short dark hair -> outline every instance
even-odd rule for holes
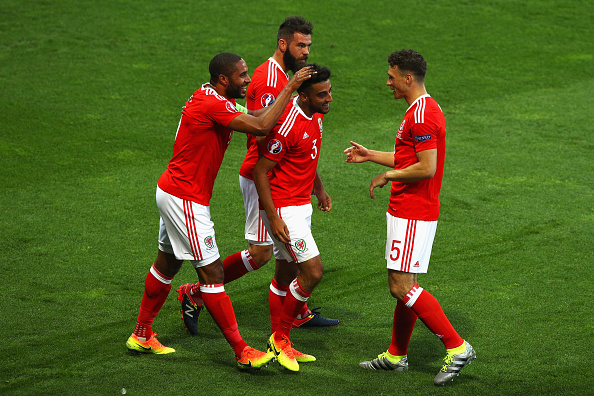
[[[210,84],[214,85],[218,83],[218,79],[220,74],[230,77],[237,69],[237,63],[242,59],[239,55],[232,53],[219,53],[212,59],[209,65],[210,79]]]
[[[277,40],[284,39],[290,41],[293,37],[294,33],[298,32],[307,35],[311,35],[313,31],[313,24],[309,21],[299,16],[292,16],[286,18],[284,22],[279,27],[277,35]]]
[[[331,76],[331,72],[327,67],[323,67],[318,65],[314,63],[315,64],[310,64],[303,67],[311,66],[313,71],[317,71],[311,77],[303,82],[299,88],[297,88],[297,92],[301,93],[309,89],[314,84],[322,82],[329,80]]]
[[[422,55],[414,50],[410,49],[403,49],[389,54],[388,61],[390,67],[398,66],[399,70],[411,73],[418,78],[420,82],[423,82],[426,74],[427,68],[426,62]]]

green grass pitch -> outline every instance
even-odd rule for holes
[[[422,395],[585,395],[594,389],[589,366],[594,336],[593,294],[594,174],[592,3],[579,0],[529,0],[388,2],[371,0],[277,2],[269,0],[233,2],[181,1],[61,1],[5,0],[0,3],[0,284],[0,395],[118,395],[125,389],[128,395],[383,394]],[[293,376],[274,364],[254,374],[237,371],[232,351],[207,313],[201,315],[199,336],[189,337],[183,328],[174,291],[154,323],[161,342],[178,350],[170,356],[129,356],[124,343],[133,330],[147,272],[156,253],[158,214],[154,197],[156,182],[170,157],[183,102],[208,78],[207,64],[216,53],[229,51],[243,55],[251,71],[273,53],[278,24],[288,15],[303,15],[315,24],[310,60],[331,68],[334,99],[326,119],[319,169],[335,208],[329,213],[315,212],[312,227],[327,271],[309,303],[343,322],[338,328],[293,331],[295,347],[319,358]],[[391,319],[395,302],[389,295],[383,253],[388,189],[378,190],[374,201],[368,197],[369,181],[383,170],[375,164],[346,165],[342,151],[353,140],[372,148],[389,151],[407,104],[394,101],[385,85],[389,52],[410,47],[422,53],[428,62],[427,89],[444,110],[448,125],[446,166],[441,197],[442,209],[429,272],[419,280],[438,299],[454,326],[477,350],[478,358],[446,389],[431,384],[444,356],[443,345],[420,322],[412,335],[408,373],[368,372],[356,365],[386,350],[391,338]],[[222,165],[211,206],[222,257],[244,248],[243,208],[236,175],[245,151],[245,136],[236,133]],[[253,346],[264,349],[268,332],[267,290],[274,264],[226,286],[235,308],[242,336]],[[197,277],[187,263],[173,282],[174,288]]]

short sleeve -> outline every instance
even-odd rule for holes
[[[229,123],[236,117],[243,113],[238,110],[235,104],[228,100],[217,100],[212,102],[212,104],[208,110],[208,115],[214,122],[228,128]]]
[[[288,147],[288,143],[287,139],[283,136],[275,132],[270,132],[267,136],[263,144],[259,146],[259,151],[261,155],[273,161],[278,162],[282,159],[287,151]]]
[[[265,86],[266,90],[256,98],[256,105],[260,107],[258,108],[263,108],[268,107],[273,104],[276,99],[277,94],[279,93],[272,87],[266,87]]]
[[[411,129],[411,136],[414,144],[415,152],[418,152],[437,148],[437,129],[433,123],[421,123],[417,124],[414,124]]]

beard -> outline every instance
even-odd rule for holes
[[[307,58],[298,60],[298,59],[294,57],[288,49],[287,50],[283,55],[283,61],[288,70],[292,70],[293,74],[300,70],[301,68],[305,66],[307,62]]]
[[[329,111],[329,105],[325,105],[321,104],[317,106],[311,109],[315,112],[313,113],[327,114]]]
[[[228,97],[231,98],[237,99],[241,99],[245,98],[246,94],[242,92],[242,86],[233,84],[231,82],[226,91]]]

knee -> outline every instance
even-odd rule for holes
[[[224,273],[223,264],[220,258],[213,262],[204,266],[195,268],[197,274],[201,284],[217,284],[224,283]]]
[[[248,250],[257,267],[256,269],[260,268],[270,261],[273,252],[272,245],[249,245]]]
[[[318,266],[320,267],[315,267],[312,271],[311,276],[312,280],[317,284],[321,281],[323,277],[323,273],[324,269],[323,270],[323,265]]]
[[[164,251],[159,250],[156,258],[154,263],[155,267],[158,271],[164,275],[172,278],[178,273],[181,268],[183,261],[177,260],[173,254],[162,252]]]
[[[322,279],[324,270],[322,263],[320,261],[319,265],[311,266],[306,268],[301,268],[299,278],[305,281],[303,285],[305,289],[311,292],[318,285]]]
[[[393,297],[399,300],[402,300],[407,294],[410,289],[401,284],[391,282],[389,286],[390,286],[390,292],[392,296]]]
[[[401,300],[403,297],[400,292],[400,290],[397,286],[391,285],[390,286],[390,293],[392,297],[397,299]]]
[[[417,282],[417,278],[416,274],[412,273],[407,273],[389,270],[388,277],[390,292],[393,297],[399,300],[401,300],[406,297],[406,296],[411,289]]]

